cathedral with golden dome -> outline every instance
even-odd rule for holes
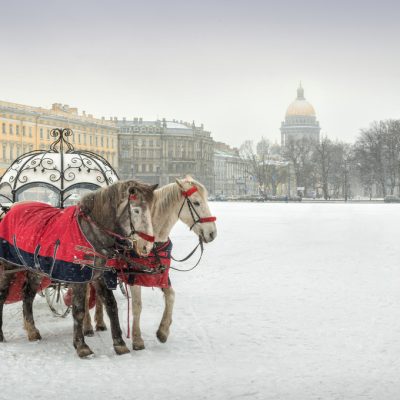
[[[284,146],[291,140],[298,140],[304,138],[308,138],[314,141],[319,141],[320,129],[319,123],[316,119],[316,116],[314,108],[304,97],[304,90],[300,82],[300,84],[297,90],[297,97],[288,107],[286,112],[285,119],[281,124],[281,145]]]

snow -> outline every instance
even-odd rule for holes
[[[190,273],[171,272],[176,295],[176,304],[171,334],[166,344],[159,343],[155,336],[163,308],[163,299],[159,290],[143,289],[142,331],[147,349],[122,356],[114,354],[109,331],[97,333],[86,341],[95,353],[94,358],[83,360],[78,358],[72,346],[72,316],[65,319],[53,318],[43,298],[36,297],[34,309],[37,326],[44,338],[41,342],[29,343],[22,328],[21,303],[4,306],[4,332],[7,342],[0,344],[0,399],[44,399],[57,394],[57,400],[94,398],[99,399],[281,399],[285,400],[336,399],[397,399],[400,391],[400,280],[398,234],[400,213],[396,204],[337,204],[211,203],[212,213],[218,217],[218,238],[205,248],[205,254],[199,267]],[[184,256],[196,243],[196,238],[182,224],[173,231],[174,253],[176,257]],[[121,324],[125,333],[127,302],[118,292]]]

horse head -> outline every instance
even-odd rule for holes
[[[149,185],[132,180],[125,182],[120,191],[121,197],[117,209],[117,219],[120,229],[131,239],[137,253],[142,256],[148,255],[152,249],[154,244],[153,229],[150,210],[153,199],[153,193],[158,185]]]
[[[139,255],[144,256],[148,255],[152,249],[154,240],[150,209],[153,199],[153,193],[158,185],[149,185],[133,180],[119,182],[83,197],[80,203],[80,207],[83,213],[88,216],[101,231],[115,240],[115,238],[126,239],[133,244],[135,250]]]
[[[215,225],[216,218],[211,215],[208,203],[208,194],[206,188],[200,183],[188,176],[184,179],[176,179],[176,182],[179,187],[184,199],[178,215],[179,219],[198,235],[203,242],[208,243],[212,241],[216,238],[217,234],[216,223]]]

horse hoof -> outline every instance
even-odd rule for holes
[[[132,343],[132,349],[136,351],[139,351],[145,349],[145,347],[144,343]]]
[[[82,347],[78,349],[77,348],[77,353],[80,358],[84,358],[89,356],[93,354],[94,354],[90,348],[87,345]]]
[[[96,325],[96,331],[105,331],[107,330],[107,326],[105,324],[103,325]]]
[[[130,351],[126,345],[114,345],[114,349],[117,355],[121,355],[129,353]]]
[[[42,339],[41,335],[40,335],[39,331],[32,331],[28,333],[28,340],[31,341],[38,341]]]
[[[165,343],[167,341],[168,337],[168,335],[163,332],[159,330],[160,331],[157,331],[156,335],[158,339],[161,343]]]
[[[88,329],[84,331],[84,336],[92,337],[94,336],[94,332],[93,329]]]

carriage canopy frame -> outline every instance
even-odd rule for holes
[[[74,133],[68,128],[50,130],[50,136],[56,139],[47,150],[34,150],[18,157],[4,173],[0,181],[0,200],[12,203],[20,200],[23,193],[30,189],[48,189],[53,201],[57,207],[63,208],[67,200],[79,189],[93,190],[110,185],[119,180],[117,173],[105,158],[93,152],[86,150],[75,150],[74,146],[68,140]]]

